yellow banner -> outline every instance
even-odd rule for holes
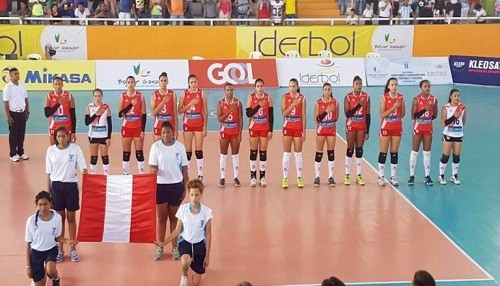
[[[296,26],[290,27],[283,26],[279,27],[238,27],[236,38],[236,58],[248,58],[251,51],[260,51],[264,57],[283,57],[287,51],[292,50],[299,51],[301,57],[317,57],[319,50],[328,50],[332,52],[334,57],[363,57],[372,50],[371,45],[371,40],[376,27],[372,26],[361,27],[339,26]]]
[[[30,25],[26,25],[22,26],[18,25],[0,25],[0,56],[7,54],[17,54],[19,59],[25,59],[28,54],[35,53],[43,55],[44,54],[41,48],[40,41],[41,36],[44,26]]]
[[[74,61],[70,60],[66,61],[24,60],[26,61],[1,61],[0,66],[1,74],[0,89],[3,89],[6,83],[10,81],[9,70],[12,66],[18,68],[20,72],[21,81],[25,83],[28,90],[49,90],[53,89],[52,83],[54,78],[58,76],[61,77],[64,83],[64,88],[68,90],[93,90],[95,87],[95,61]]]
[[[88,48],[88,59],[190,59],[194,56],[200,56],[206,59],[219,59],[234,58],[236,27],[232,26],[202,27],[198,26],[129,26],[125,27],[121,26],[88,26],[87,30]]]

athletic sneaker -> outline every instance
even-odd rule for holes
[[[387,181],[386,180],[384,176],[380,177],[379,176],[377,181],[379,185],[380,186],[386,186]]]
[[[361,186],[364,186],[365,184],[365,182],[362,176],[363,175],[358,175],[356,178],[356,183]]]
[[[320,185],[320,178],[318,177],[317,176],[314,180],[313,184],[315,187],[319,187]]]
[[[328,179],[328,183],[329,187],[335,187],[336,185],[335,181],[333,177],[329,177]]]
[[[237,187],[241,187],[241,184],[239,179],[237,178],[236,178],[232,181],[234,182],[234,186]]]
[[[52,279],[52,286],[60,286],[60,278],[56,278],[58,279]]]
[[[399,184],[399,183],[395,176],[391,176],[390,178],[390,182],[393,186],[397,187]]]
[[[450,179],[452,183],[453,182],[456,185],[460,185],[461,183],[461,181],[459,179],[457,174],[453,175],[452,175]]]
[[[350,179],[350,177],[347,173],[344,178],[344,185],[349,185],[351,184]]]
[[[58,253],[56,257],[56,262],[58,263],[62,262],[64,255],[64,251],[60,251],[62,250],[58,247]]]
[[[282,188],[288,188],[289,185],[288,178],[283,178],[282,181]]]
[[[256,187],[257,183],[257,179],[255,178],[251,178],[250,185],[252,187]]]
[[[267,186],[266,178],[265,177],[261,177],[260,182],[260,186],[264,187],[268,187]]]
[[[163,259],[164,256],[163,247],[159,246],[156,246],[156,252],[154,256],[154,259],[158,261],[159,260]]]
[[[429,177],[431,176],[426,176],[424,179],[425,184],[428,186],[433,186],[433,182],[431,178]]]
[[[16,154],[17,155],[15,155],[11,157],[10,158],[11,161],[14,162],[18,162],[20,160],[20,156]]]
[[[297,180],[297,184],[298,188],[303,188],[304,186],[304,182],[302,177],[298,177]]]
[[[175,260],[179,260],[180,258],[180,254],[178,248],[179,247],[174,247],[172,250],[172,259]]]
[[[444,175],[440,175],[439,178],[439,183],[442,185],[446,185],[447,181],[446,183],[445,177]]]
[[[78,262],[80,261],[80,257],[78,255],[76,248],[72,248],[70,251],[70,255],[72,263],[73,262]]]
[[[409,186],[413,186],[415,183],[415,178],[414,176],[410,176],[409,181],[408,179],[408,184]],[[424,181],[425,183],[425,180]]]
[[[188,286],[188,277],[186,276],[181,276],[180,286]]]
[[[29,158],[29,156],[25,153],[23,153],[20,157],[19,155],[20,159],[24,160],[28,160]]]
[[[225,186],[225,178],[221,178],[219,181],[219,186],[220,188],[224,188]]]

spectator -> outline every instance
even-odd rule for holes
[[[58,6],[57,4],[53,4],[51,8],[51,18],[57,18],[61,19],[62,18],[62,14],[59,11]],[[59,25],[63,22],[60,20],[54,20],[50,22],[52,23],[50,24]]]
[[[400,5],[400,1],[398,0],[393,0],[391,1],[392,7],[392,17],[397,17],[398,15]]]
[[[495,13],[495,17],[500,17],[500,0],[496,0],[494,7]]]
[[[184,0],[167,0],[167,8],[171,19],[183,19],[185,18],[184,13],[186,11],[187,7],[187,2]],[[185,23],[182,21],[174,21],[173,20],[172,25],[182,25]]]
[[[367,0],[356,0],[356,5],[355,7],[357,14],[361,14],[364,9],[367,2],[365,1]]]
[[[105,3],[110,13],[110,18],[118,18],[119,14],[119,9],[117,3],[117,1],[113,0],[104,0],[103,3]]]
[[[454,14],[453,4],[452,4],[449,2],[448,1],[445,5],[445,22],[448,24],[452,23],[451,22],[451,18],[453,18]]]
[[[154,0],[150,2],[150,8],[151,18],[153,18],[158,19],[163,18],[163,10],[164,12],[163,2],[160,0]],[[152,24],[161,25],[164,23],[158,21],[154,22]]]
[[[149,0],[135,0],[135,2],[133,4],[133,12],[135,20],[138,21],[139,18],[143,19],[145,18],[149,18],[149,9],[148,11],[149,5]],[[146,24],[146,22],[138,22],[138,24]]]
[[[297,17],[297,1],[299,0],[284,0],[285,8],[285,18],[288,19],[296,19]],[[287,21],[286,20],[285,25],[295,25],[295,21]],[[344,1],[346,0],[341,0]]]
[[[266,19],[267,20],[271,18],[271,8],[270,1],[268,0],[259,0],[257,4],[257,18],[258,20],[262,20]],[[267,21],[259,21],[258,25],[267,25]]]
[[[31,17],[31,12],[26,1],[21,1],[20,4],[20,10],[17,12],[20,19],[23,20],[27,17]],[[27,21],[23,21],[24,24]]]
[[[461,17],[468,17],[469,12],[470,8],[470,6],[467,0],[461,0]],[[464,20],[461,20],[462,23],[466,23],[468,21],[463,19]],[[500,0],[497,0],[497,3],[500,3]]]
[[[0,3],[0,17],[9,17],[9,1],[7,0],[1,0]],[[9,22],[6,20],[2,20],[0,23],[8,24],[7,23]]]
[[[105,2],[101,2],[99,6],[95,12],[95,18],[113,18],[106,3]],[[108,22],[104,22],[104,24],[108,25],[112,25],[114,23],[110,21],[106,21]],[[101,22],[97,22],[97,24],[101,25]]]
[[[76,9],[81,2],[85,8],[88,8],[88,0],[68,0],[73,2],[71,4],[73,8],[74,6]]]
[[[433,11],[433,2],[432,2],[429,0],[419,0],[418,4],[419,16],[420,17],[428,18],[432,17]],[[421,22],[425,23],[432,24],[432,20],[430,21],[424,20]]]
[[[346,17],[346,21],[347,25],[357,25],[359,21],[359,19],[357,15],[355,13],[356,11],[353,7],[350,11],[349,15]]]
[[[431,274],[424,270],[420,270],[415,272],[414,277],[412,282],[412,286],[435,286],[436,284],[434,279]]]
[[[40,17],[40,18],[45,16],[44,13],[44,8],[43,4],[38,0],[34,0],[36,1],[30,2],[31,4],[32,17]],[[45,22],[43,21],[38,21],[34,20],[33,22],[32,20],[32,24],[42,24]]]
[[[130,19],[132,14],[133,14],[133,4],[131,1],[133,0],[119,0],[119,19]],[[120,20],[119,25],[130,25],[130,21],[121,21]]]
[[[434,17],[444,17],[445,13],[445,0],[436,0],[434,6],[433,13]],[[445,23],[441,20],[437,20],[436,23],[440,24]],[[451,2],[447,2],[450,3],[451,5]],[[456,1],[458,0],[453,0]]]
[[[483,17],[487,16],[487,14],[484,8],[482,8],[481,4],[477,3],[479,4],[475,4],[474,9],[474,11],[473,11],[476,17],[476,19],[475,23],[481,24],[485,24],[486,22],[486,21]]]
[[[62,17],[66,17],[73,18],[75,17],[74,11],[69,3],[65,3],[61,5],[63,8],[59,11]]]
[[[193,0],[184,0],[186,1],[185,16],[188,19],[193,19],[194,15],[194,5]],[[184,23],[186,25],[194,25],[194,22],[189,21]]]
[[[362,16],[366,19],[365,21],[365,25],[372,25],[372,21],[373,15],[372,5],[371,4],[367,2],[366,4],[366,8],[364,10]]]
[[[392,8],[393,8],[391,3],[390,0],[381,0],[379,3],[379,9],[380,7],[379,16],[379,25],[388,25],[390,24],[390,20],[392,17]]]
[[[371,4],[371,7],[374,15],[378,15],[378,3],[380,3],[376,0],[367,0],[367,3]]]
[[[345,15],[347,10],[347,4],[346,0],[339,0],[339,5],[340,13],[341,15]]]
[[[409,4],[409,2],[408,0],[404,0],[403,3],[403,5],[399,7],[398,16],[398,17],[403,18],[408,18],[412,17],[413,13],[413,9],[412,8]],[[403,25],[408,25],[410,24],[410,20],[401,20],[400,24]]]
[[[224,20],[231,20],[232,8],[231,0],[219,0],[218,4],[219,12],[219,19]],[[221,21],[221,25],[230,25],[230,21]]]
[[[79,18],[81,20],[77,23],[79,23],[79,25],[86,25],[86,21],[82,20],[88,18],[89,18],[91,14],[89,9],[84,6],[83,2],[79,2],[77,9],[75,11],[75,18]]]
[[[460,17],[461,13],[462,4],[458,1],[460,0],[451,0],[448,2],[452,4],[453,12],[453,17]]]
[[[321,284],[321,286],[345,286],[344,282],[339,279],[339,278],[332,276],[332,277],[325,279]]]
[[[216,0],[202,0],[202,13],[204,18],[207,19],[215,19],[217,16],[217,4]],[[205,21],[205,26],[209,26],[211,25],[211,21]],[[216,26],[217,22],[212,22],[214,26],[215,24]]]
[[[271,16],[272,20],[272,25],[281,25],[283,22],[283,6],[285,5],[283,1],[284,0],[271,0],[272,14]]]
[[[247,19],[249,16],[251,12],[251,5],[249,0],[236,0],[235,4],[236,16],[239,19]],[[250,24],[246,21],[242,22],[237,23],[239,24],[246,25]]]

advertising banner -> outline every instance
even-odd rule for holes
[[[40,47],[40,36],[45,26],[31,25],[26,25],[22,26],[18,25],[0,25],[0,57],[6,54],[17,54],[19,59],[25,59],[27,55],[34,53],[41,54],[43,57]]]
[[[449,63],[451,68],[453,80],[456,83],[476,84],[481,85],[500,86],[500,58],[479,57],[459,56],[455,56],[451,55],[449,59]]]
[[[398,79],[399,85],[418,85],[421,80],[425,79],[430,80],[432,84],[451,84],[453,83],[448,59],[444,57],[431,57],[427,58],[365,58],[367,84],[371,86],[383,86],[390,77],[394,77]]]
[[[215,88],[220,87],[227,83],[230,83],[238,87],[253,87],[256,79],[260,78],[264,79],[266,86],[271,87],[277,87],[278,85],[276,66],[275,60],[268,59],[252,60],[242,60],[238,59],[234,60],[189,60],[189,73],[197,75],[199,82],[199,86],[203,88]]]
[[[0,66],[1,74],[0,89],[3,89],[6,83],[10,81],[9,70],[12,66],[18,68],[21,76],[21,81],[25,83],[28,90],[53,90],[52,81],[57,76],[61,77],[64,83],[64,88],[70,90],[93,90],[95,87],[95,63],[92,61],[77,61],[71,60],[65,61],[62,65],[60,61],[42,60],[22,60],[18,61],[1,61]]]
[[[59,60],[87,60],[87,44],[86,27],[74,26],[46,26],[43,30],[40,39],[40,48],[42,52],[41,55],[45,56],[48,50],[52,49],[56,51],[56,54],[51,58]]]
[[[169,81],[168,87],[172,89],[181,89],[187,87],[187,78],[189,74],[188,60],[100,60],[96,62],[96,72],[97,82],[96,86],[105,90],[121,90],[126,88],[126,77],[133,76],[136,80],[136,89],[141,90],[145,89],[148,90],[157,89],[159,85],[158,77],[163,72],[167,73]]]
[[[414,25],[401,25],[399,26],[378,26],[372,36],[371,41],[371,47],[373,52],[377,52],[383,57],[397,58],[398,57],[411,57],[413,54],[413,45]]]
[[[364,59],[360,58],[348,59],[322,59],[318,58],[296,59],[282,58],[284,59],[276,59],[277,66],[279,86],[288,86],[290,78],[296,78],[299,82],[299,86],[320,87],[325,83],[329,83],[333,86],[352,86],[352,81],[355,76],[360,76],[365,82],[365,72]]]

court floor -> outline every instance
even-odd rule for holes
[[[364,167],[365,187],[336,185],[333,189],[323,185],[318,188],[313,187],[314,132],[309,131],[304,151],[305,189],[297,189],[294,183],[295,175],[292,158],[290,175],[291,187],[285,191],[280,188],[282,147],[280,132],[276,131],[269,149],[268,188],[249,188],[249,177],[247,133],[244,133],[240,154],[242,187],[217,188],[218,160],[217,134],[211,131],[205,144],[205,179],[208,187],[203,201],[214,210],[212,257],[202,285],[234,285],[246,279],[257,285],[275,285],[318,284],[326,277],[334,275],[351,284],[381,284],[404,283],[410,280],[415,269],[427,269],[438,280],[454,285],[497,285],[500,277],[500,197],[495,177],[498,172],[499,153],[494,144],[500,140],[500,135],[489,123],[494,122],[496,106],[500,106],[500,89],[474,86],[453,86],[460,89],[463,101],[468,107],[468,121],[466,126],[460,173],[462,185],[426,187],[420,179],[414,187],[406,186],[411,137],[409,116],[405,121],[405,132],[400,150],[398,176],[402,183],[398,189],[377,186],[375,171],[366,163]],[[27,162],[11,163],[8,159],[7,136],[0,136],[5,155],[0,161],[0,167],[3,171],[0,189],[7,203],[0,209],[0,220],[4,233],[0,250],[0,280],[5,285],[29,285],[25,272],[24,231],[26,218],[35,211],[34,196],[39,190],[46,188],[47,177],[44,173],[44,158],[48,142],[46,131],[46,120],[43,116],[43,92],[31,92],[30,96],[31,108],[26,151],[32,157]],[[153,260],[154,249],[152,245],[130,244],[80,243],[78,247],[83,261],[73,264],[67,257],[58,267],[64,285],[178,285],[180,273],[180,263],[167,258],[158,262]],[[369,87],[367,91],[372,95],[372,120],[371,137],[365,146],[365,159],[375,166],[378,154],[378,105],[382,87]],[[77,101],[78,143],[88,155],[88,148],[83,121],[84,106],[91,100],[90,92],[73,92]],[[344,172],[345,144],[340,136],[344,136],[343,115],[339,120],[336,156],[335,180],[340,183]],[[441,151],[440,128],[435,121],[431,176],[436,179]],[[112,173],[119,174],[121,167],[121,143],[116,133],[113,138],[110,157]],[[320,88],[303,88],[308,104],[308,118],[312,118],[312,106],[321,93]],[[207,90],[209,110],[214,113],[217,101],[222,97],[222,90]],[[433,91],[442,106],[452,86],[434,86]],[[401,87],[400,91],[406,95],[407,111],[412,97],[419,92],[416,87]],[[104,98],[112,107],[116,106],[118,92],[107,91]],[[269,89],[279,107],[279,98],[287,89]],[[341,101],[348,88],[334,88],[334,96]],[[249,89],[236,90],[236,96],[245,102]],[[416,172],[416,178],[424,178],[420,154]],[[215,117],[211,115],[208,128],[213,131],[218,127]],[[148,136],[145,149],[148,154],[152,136]],[[0,134],[7,134],[6,123],[0,126]],[[281,122],[277,112],[275,128],[279,129]],[[313,121],[308,119],[308,130],[313,128]],[[119,126],[118,117],[114,116],[114,126]],[[228,171],[227,178],[232,180],[232,172]],[[322,173],[326,178],[325,161]],[[228,170],[232,161],[228,159]]]

